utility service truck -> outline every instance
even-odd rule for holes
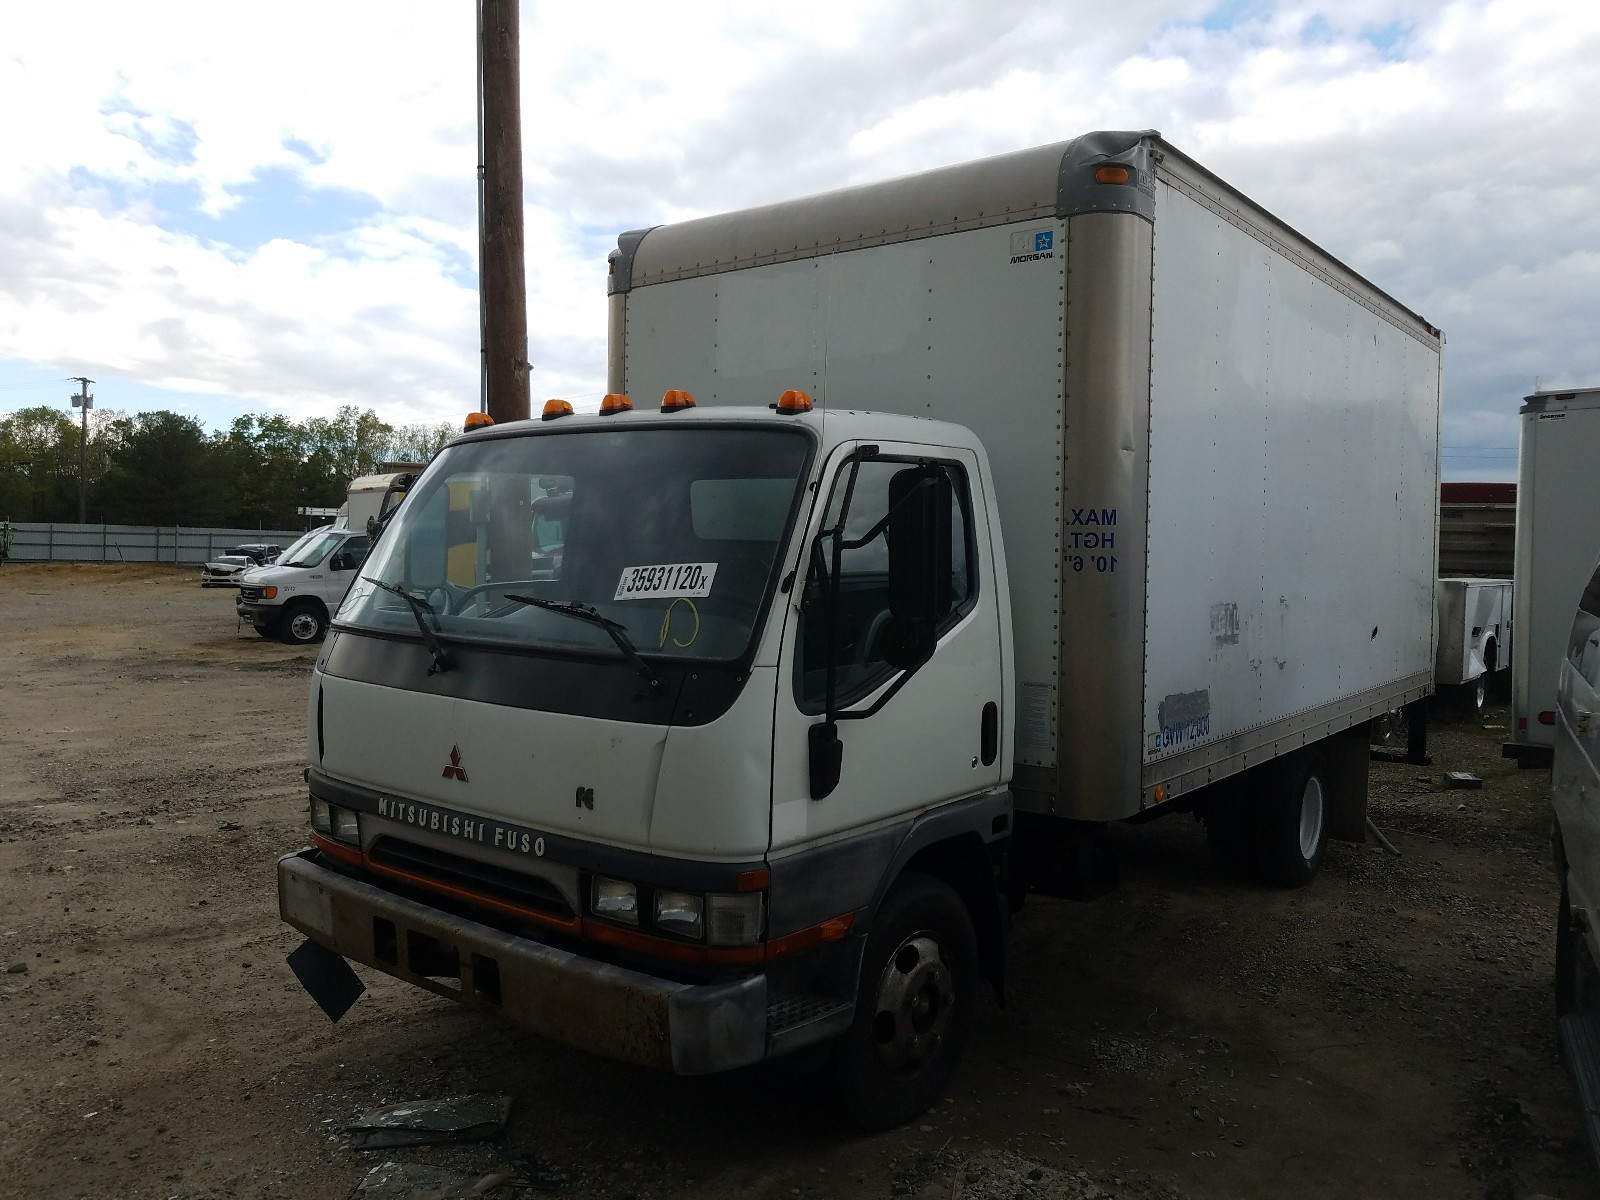
[[[1549,767],[1554,747],[1558,687],[1575,606],[1600,550],[1600,389],[1596,388],[1537,391],[1526,397],[1521,408],[1515,544],[1514,603],[1519,629],[1512,655],[1512,738],[1502,745],[1503,756],[1517,760],[1519,766]]]
[[[436,457],[379,539],[333,623],[313,673],[307,717],[312,848],[279,861],[280,912],[308,937],[299,965],[332,1014],[353,999],[319,983],[356,961],[584,1049],[688,1074],[791,1055],[829,1073],[844,1112],[865,1128],[905,1121],[931,1103],[963,1050],[981,982],[1003,985],[1009,911],[1028,887],[1088,896],[1110,883],[1106,826],[1171,813],[1199,814],[1218,853],[1287,885],[1312,877],[1329,836],[1364,837],[1368,719],[1431,691],[1441,342],[1440,332],[1151,132],[1108,133],[832,194],[623,235],[610,261],[610,393],[596,416],[552,400],[540,419],[467,432]]]
[[[1437,646],[1435,661],[1435,683],[1438,693],[1452,695],[1469,713],[1482,713],[1492,690],[1509,669],[1513,643],[1513,580],[1506,578],[1441,577],[1436,584]]]

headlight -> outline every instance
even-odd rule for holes
[[[655,891],[654,904],[654,924],[664,931],[699,939],[704,937],[703,900],[700,895],[664,889]]]
[[[597,876],[592,879],[591,896],[591,911],[596,916],[637,926],[639,920],[637,888],[633,883]]]
[[[358,816],[355,811],[330,804],[319,798],[313,796],[310,800],[310,815],[312,827],[315,831],[352,845],[360,845]]]
[[[354,845],[360,845],[358,817],[355,811],[336,806],[330,806],[332,829],[332,836],[338,840]]]
[[[711,894],[706,897],[706,926],[708,943],[719,945],[751,945],[760,941],[764,925],[764,892],[733,894]]]

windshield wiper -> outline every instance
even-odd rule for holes
[[[430,618],[436,619],[436,612],[428,602],[410,593],[400,586],[368,577],[361,578],[379,588],[400,596],[407,604],[422,635],[423,640],[433,658],[433,663],[427,674],[448,670],[451,665],[449,657],[430,622]]]
[[[653,692],[659,692],[663,685],[661,680],[639,653],[629,638],[624,626],[603,616],[595,609],[574,601],[553,601],[529,596],[507,593],[505,599],[568,615],[597,626],[605,631],[621,652],[639,671]]]

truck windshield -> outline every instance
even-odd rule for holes
[[[314,538],[307,538],[296,544],[291,554],[285,555],[281,565],[289,567],[316,567],[342,540],[341,534],[329,532]]]
[[[731,661],[747,652],[798,502],[811,440],[798,429],[694,425],[679,428],[592,428],[472,441],[445,450],[413,491],[351,588],[336,618],[343,625],[414,637],[417,631],[410,605],[379,583],[401,588],[428,604],[440,638],[606,654],[619,653],[603,622],[576,619],[561,607],[580,606],[616,625],[642,656]]]

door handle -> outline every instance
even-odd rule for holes
[[[1574,711],[1574,728],[1577,733],[1587,735],[1590,731],[1590,727],[1593,714],[1590,710],[1578,709]]]
[[[998,705],[992,701],[986,703],[982,711],[981,724],[980,749],[982,763],[986,766],[993,765],[998,753]]]

